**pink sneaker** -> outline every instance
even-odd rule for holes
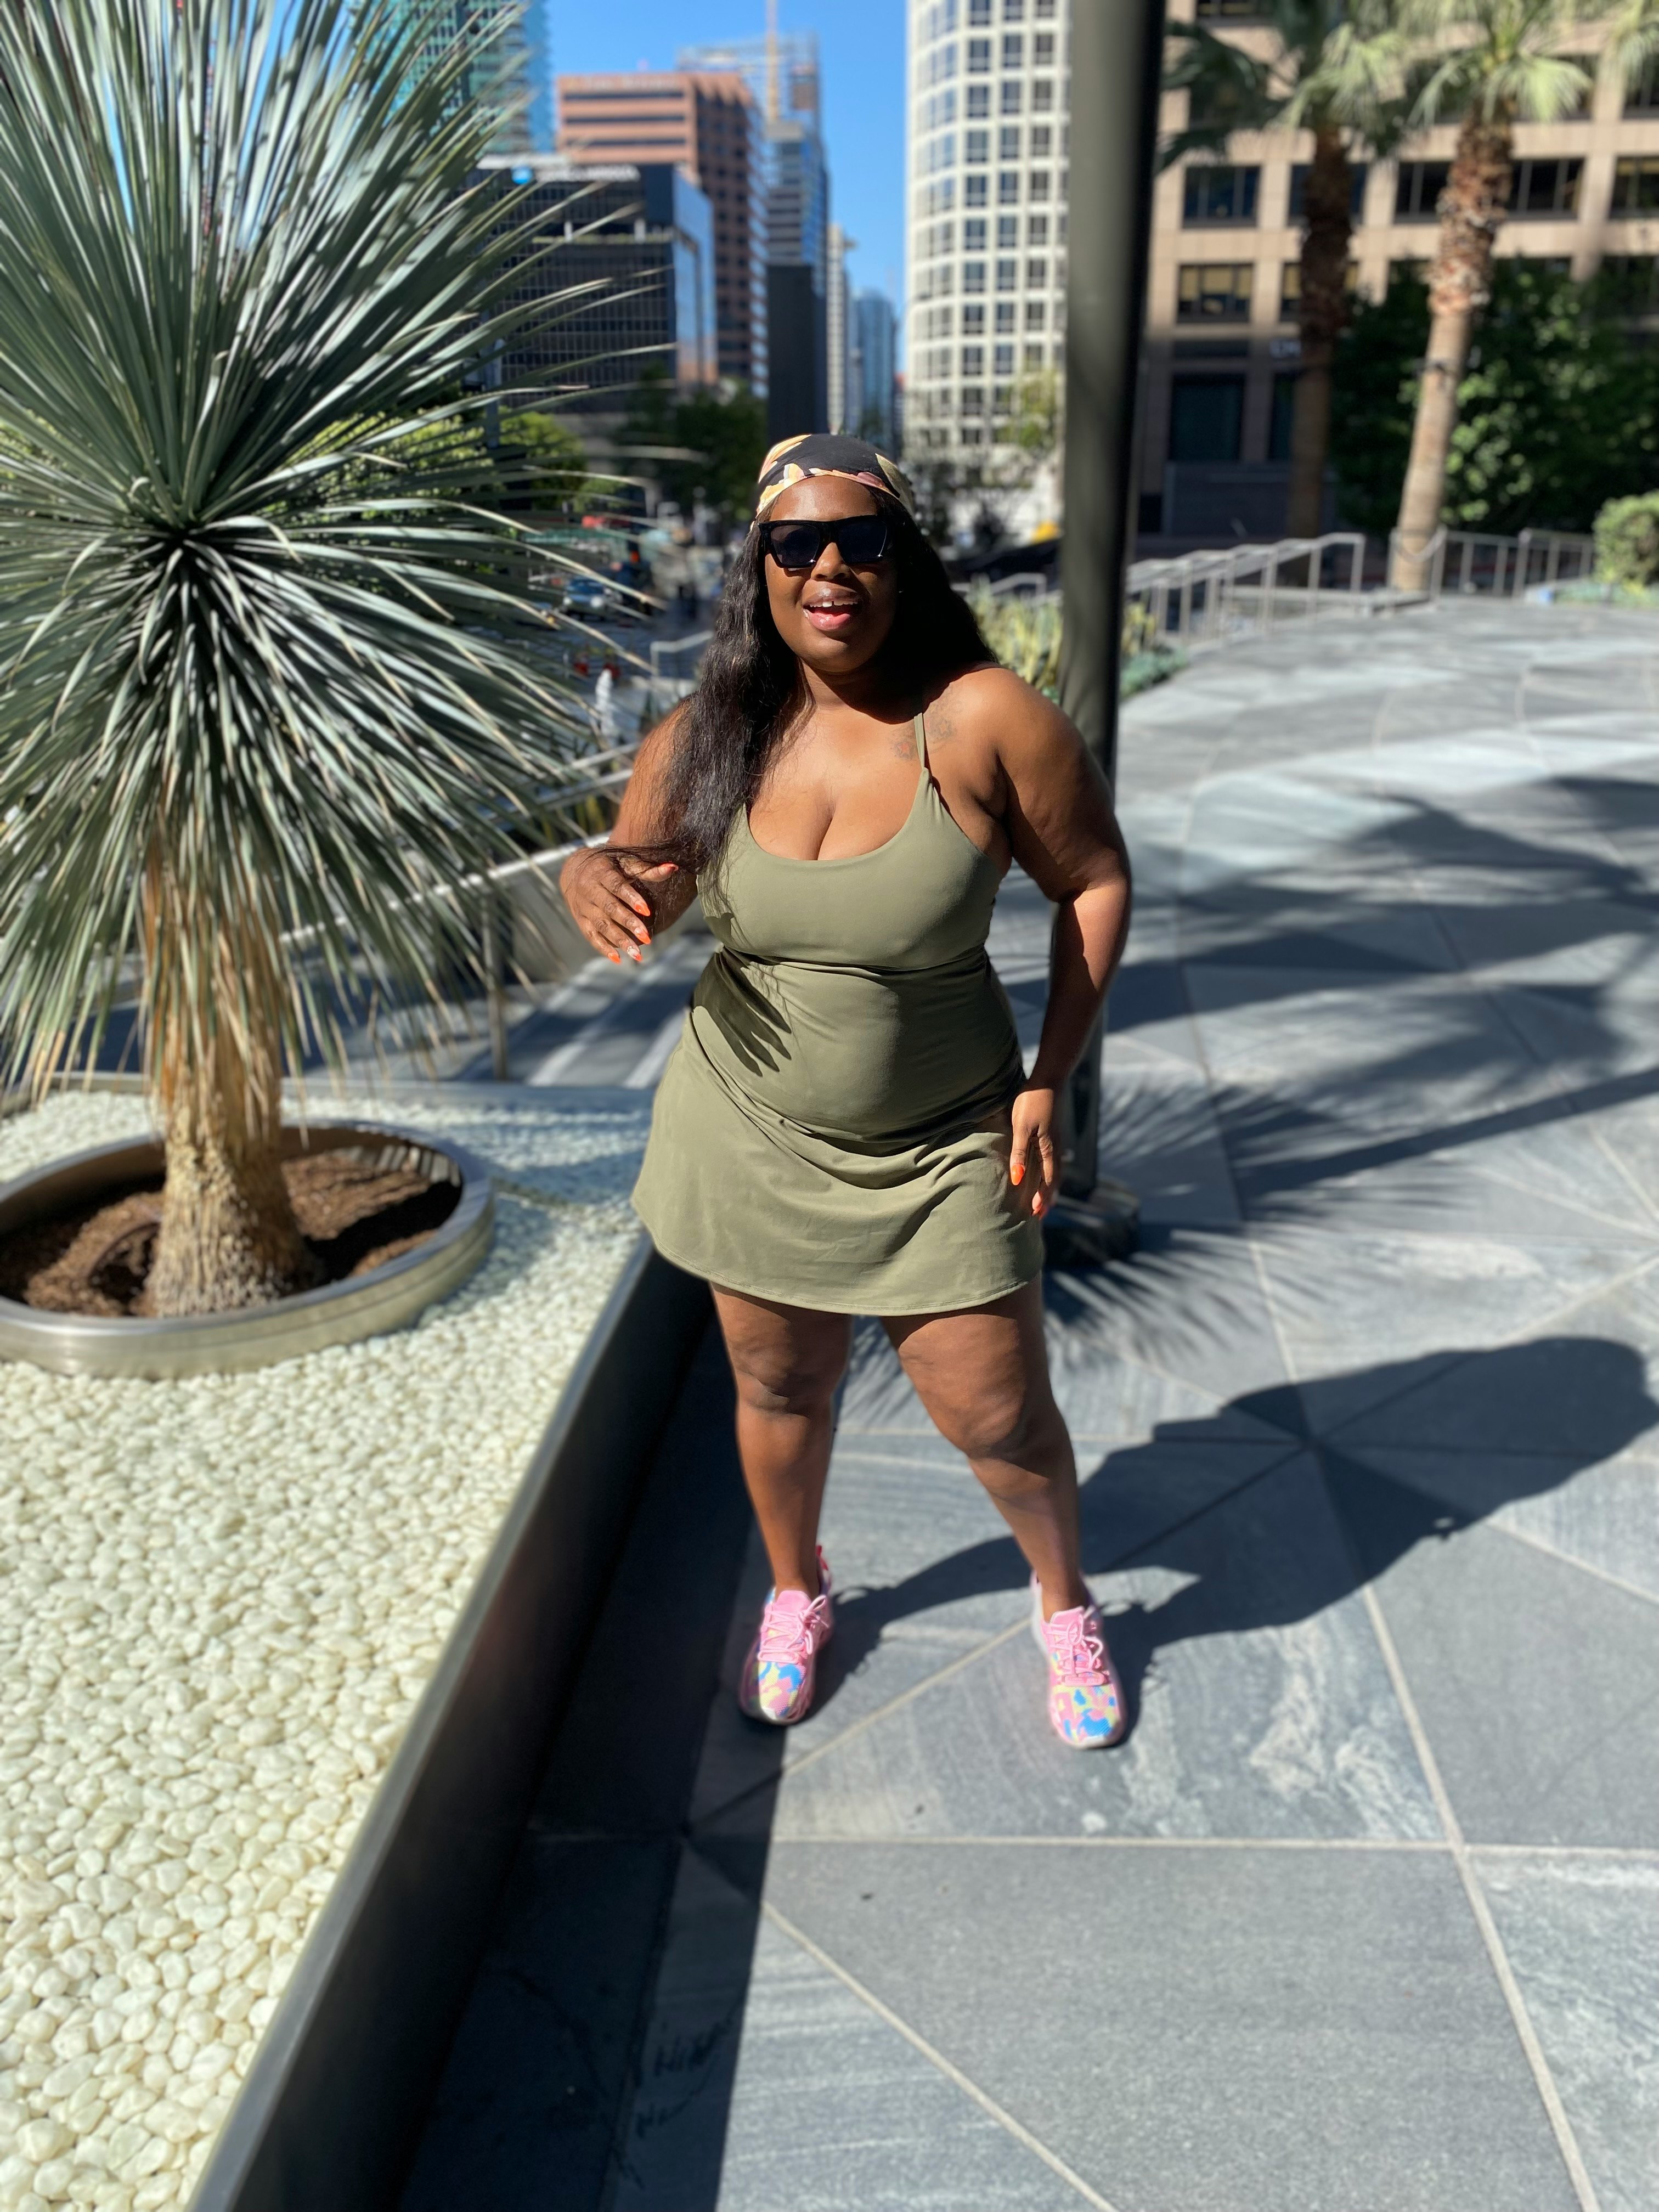
[[[803,1719],[811,1706],[815,1684],[816,1656],[833,1632],[832,1579],[821,1548],[817,1554],[820,1581],[820,1594],[811,1600],[795,1589],[770,1593],[764,1607],[757,1640],[747,1659],[739,1690],[740,1708],[748,1717],[781,1726]]]
[[[1127,1727],[1127,1706],[1106,1641],[1101,1615],[1093,1604],[1057,1613],[1050,1620],[1043,1619],[1041,1587],[1032,1576],[1033,1634],[1048,1659],[1049,1674],[1048,1716],[1055,1733],[1068,1747],[1080,1750],[1108,1747],[1121,1741]]]

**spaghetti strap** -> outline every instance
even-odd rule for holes
[[[929,775],[926,741],[924,713],[919,710],[914,718],[914,727],[922,776],[925,780]]]

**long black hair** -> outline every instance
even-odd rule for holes
[[[736,811],[752,802],[780,742],[799,708],[801,680],[798,659],[781,637],[771,617],[764,577],[764,550],[757,525],[727,577],[696,688],[676,717],[673,750],[665,774],[663,834],[649,853],[692,872],[710,868],[725,846]],[[951,678],[994,659],[965,599],[954,590],[939,556],[898,500],[881,491],[872,492],[889,525],[889,544],[902,595],[892,629],[880,652],[896,693],[921,703]]]

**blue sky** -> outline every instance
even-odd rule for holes
[[[855,284],[886,289],[898,302],[903,258],[904,0],[837,0],[834,7],[808,0],[779,0],[780,30],[817,30],[820,51],[824,127],[831,175],[832,215],[859,243],[850,264]],[[765,0],[547,0],[553,74],[672,67],[680,46],[764,33]]]

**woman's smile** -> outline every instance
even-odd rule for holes
[[[860,595],[825,586],[812,586],[803,596],[803,611],[814,629],[827,635],[837,635],[846,631],[860,611]]]

